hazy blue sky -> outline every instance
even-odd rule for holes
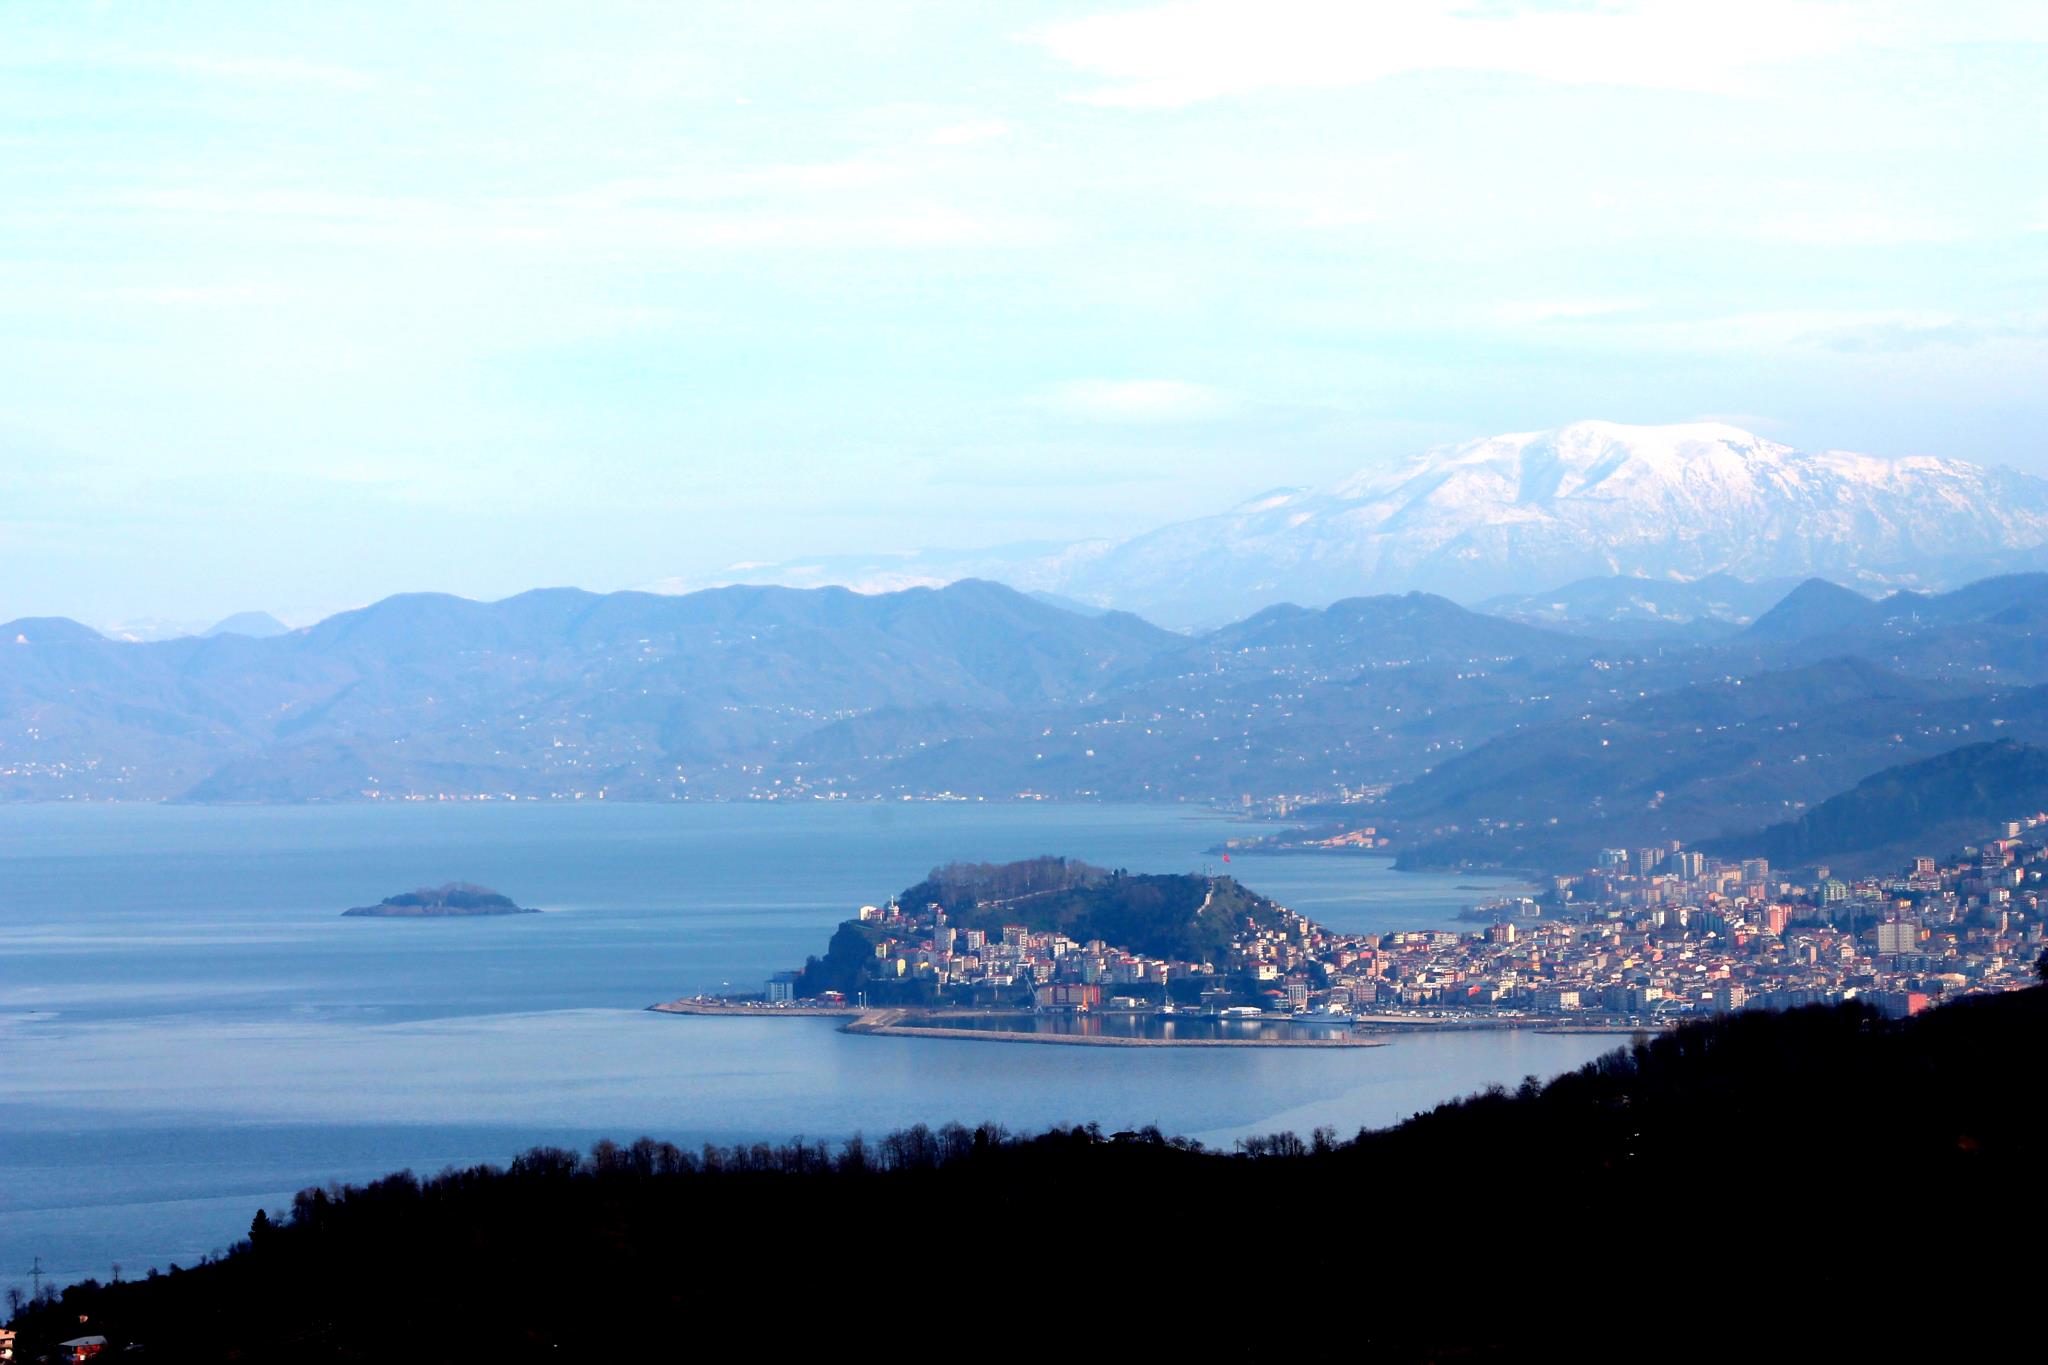
[[[1721,415],[1788,442],[2047,467],[2048,371],[2048,7],[2038,3],[1494,3],[840,3],[31,3],[0,3],[0,614],[205,617],[254,606],[298,618],[412,587],[494,596],[554,582],[606,589],[806,553],[1124,533],[1450,439],[1597,416],[1638,422]]]

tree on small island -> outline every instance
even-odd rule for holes
[[[349,917],[465,917],[540,913],[537,909],[521,907],[508,897],[492,889],[468,883],[449,883],[435,888],[422,888],[388,897],[376,905],[351,908],[342,913]]]

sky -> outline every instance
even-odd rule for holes
[[[1132,534],[1282,485],[1319,485],[1437,443],[1575,421],[1728,420],[1794,446],[1949,456],[2048,472],[2048,6],[2032,3],[1679,0],[911,4],[665,3],[60,3],[0,2],[0,615],[198,622],[260,608],[297,623],[402,590],[498,597],[535,586],[710,581],[735,562]]]

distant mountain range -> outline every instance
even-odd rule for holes
[[[63,618],[27,618],[0,625],[0,799],[129,799],[249,802],[500,797],[608,799],[1046,798],[1286,803],[1315,820],[1376,827],[1414,865],[1582,866],[1600,846],[1725,836],[1758,840],[1875,773],[1999,738],[2048,746],[2048,574],[2021,574],[1877,600],[1820,580],[1801,583],[1740,626],[1720,618],[1707,630],[1592,633],[1487,615],[1420,591],[1344,599],[1325,607],[1273,606],[1201,635],[1170,633],[1125,612],[1077,611],[986,581],[868,596],[837,588],[731,587],[682,596],[547,589],[492,603],[407,594],[265,639],[231,630],[152,643],[121,643]],[[1628,599],[1582,584],[1560,595],[1611,604]],[[1734,589],[1717,584],[1703,602],[1734,601]]]
[[[212,801],[291,801],[490,794],[644,799],[805,794],[1212,798],[1280,791],[1325,791],[1407,775],[1535,710],[1613,700],[1613,674],[1586,666],[1589,641],[1472,612],[1425,593],[1351,600],[1323,609],[1276,607],[1201,638],[1172,634],[1122,612],[1073,612],[997,584],[973,581],[871,596],[840,589],[722,588],[685,596],[544,590],[489,604],[430,594],[398,596],[295,632],[259,639],[233,632],[147,643],[114,642],[74,622],[44,618],[0,624],[0,691],[0,800],[114,796]]]
[[[100,624],[96,632],[110,639],[133,643],[148,643],[190,637],[206,637],[227,633],[263,638],[288,632],[291,628],[268,613],[261,611],[246,611],[233,614],[210,625],[198,622],[156,618],[140,618]]]
[[[1469,602],[1527,594],[1532,586],[1595,578],[1646,579],[1643,591],[1687,599],[1670,609],[1687,619],[1739,619],[1739,604],[1694,603],[1681,586],[1722,576],[1768,584],[1816,575],[1879,586],[1947,587],[1992,573],[2048,566],[2048,479],[1937,457],[1890,459],[1838,451],[1802,452],[1718,422],[1646,427],[1588,420],[1551,431],[1498,436],[1432,450],[1319,491],[1280,488],[1221,513],[1118,540],[745,566],[728,576],[739,581],[892,589],[972,575],[1138,614],[1172,627],[1213,626],[1283,601],[1318,605],[1356,595],[1422,590]],[[1668,610],[1651,604],[1634,610],[1661,618]]]
[[[114,642],[72,621],[35,618],[1,626],[0,797],[121,796],[223,800],[357,799],[378,793],[669,796],[708,776],[712,792],[746,789],[792,740],[857,717],[909,706],[988,714],[1072,701],[1183,640],[1126,614],[1075,615],[993,584],[971,583],[876,597],[835,589],[731,588],[678,597],[543,589],[491,604],[432,594],[398,596],[299,631],[260,639],[235,631],[146,643]]]

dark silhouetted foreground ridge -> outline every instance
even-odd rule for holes
[[[2032,1315],[2005,1292],[2029,1267],[2044,1145],[2037,1095],[2048,991],[2028,989],[1891,1022],[1856,1004],[1712,1018],[1618,1051],[1548,1084],[1478,1095],[1351,1140],[1281,1135],[1220,1152],[1151,1132],[1068,1129],[1019,1138],[992,1127],[911,1128],[878,1140],[682,1150],[660,1142],[530,1151],[510,1164],[300,1193],[288,1215],[257,1217],[249,1240],[216,1262],[118,1285],[78,1284],[18,1315],[25,1359],[82,1328],[145,1344],[149,1360],[672,1359],[682,1342],[735,1334],[781,1357],[873,1358],[950,1348],[1008,1356],[1035,1350],[1327,1354],[1373,1359],[1895,1358],[1919,1341],[1995,1355]],[[1919,1273],[1933,1263],[1976,1267],[1967,1281]]]

